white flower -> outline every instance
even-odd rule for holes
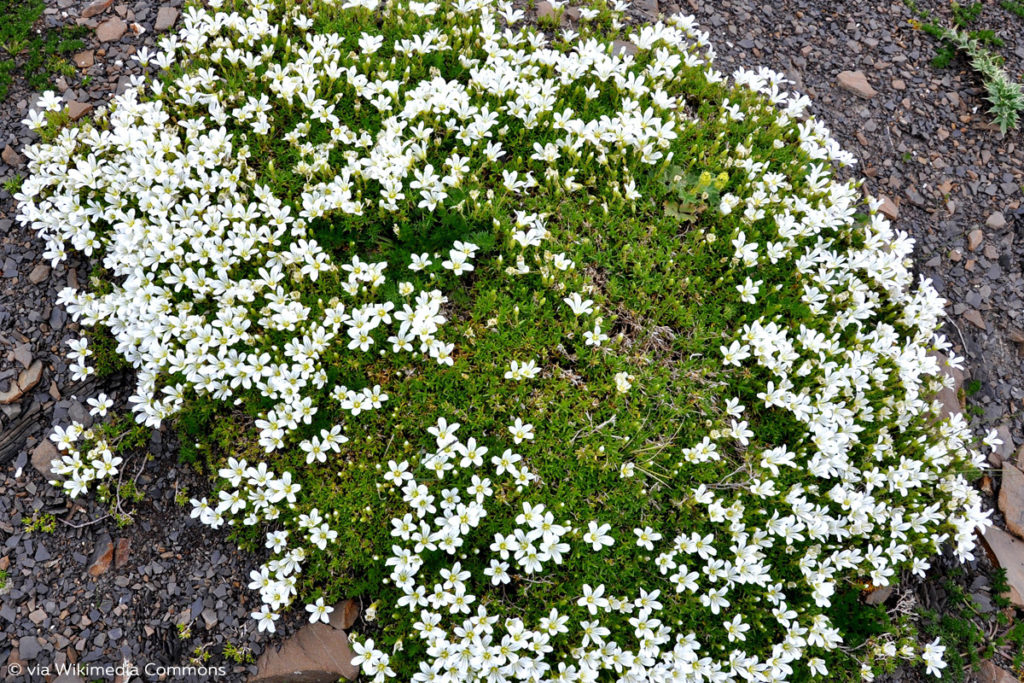
[[[532,440],[534,437],[534,428],[532,424],[523,423],[522,419],[517,417],[513,425],[508,426],[508,431],[513,437],[514,442],[517,444],[521,443],[525,440]]]
[[[662,534],[655,532],[651,527],[647,526],[642,529],[638,528],[634,529],[633,532],[637,537],[636,545],[649,551],[653,551],[653,543],[662,539]]]
[[[326,624],[331,620],[329,616],[334,610],[334,608],[326,605],[322,597],[317,599],[315,603],[305,605],[306,611],[310,613],[309,619],[310,623],[315,623],[319,621]]]
[[[591,546],[594,551],[599,551],[604,547],[609,547],[614,544],[614,540],[608,533],[611,528],[610,524],[605,524],[599,525],[593,521],[588,522],[588,530],[583,536],[583,541]]]
[[[510,369],[504,373],[504,378],[519,381],[526,379],[533,379],[540,371],[534,360],[529,360],[520,365],[517,361],[513,360],[510,364]]]
[[[99,417],[105,417],[108,411],[113,405],[113,401],[104,393],[100,393],[94,398],[88,398],[86,402],[91,406],[90,413],[91,415]]]
[[[269,605],[263,605],[258,611],[251,614],[252,618],[258,621],[258,629],[260,632],[265,631],[272,633],[276,631],[275,623],[279,617],[278,613],[270,609]]]
[[[563,302],[570,308],[575,316],[586,315],[593,311],[593,301],[589,299],[584,300],[577,292],[574,292],[568,297],[563,298]]]
[[[926,673],[941,679],[941,672],[946,666],[943,656],[946,648],[940,644],[940,638],[936,639],[925,645],[922,654],[922,659],[926,667]]]
[[[608,599],[603,597],[605,590],[604,584],[598,585],[596,589],[592,589],[589,584],[584,584],[582,588],[583,596],[578,599],[577,605],[586,608],[591,615],[596,615],[599,610],[603,610],[608,608],[609,603]]]

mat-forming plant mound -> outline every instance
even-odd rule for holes
[[[193,502],[195,516],[214,528],[229,524],[242,546],[269,548],[273,558],[251,575],[263,605],[253,616],[267,630],[297,600],[318,621],[344,596],[373,602],[355,636],[356,661],[369,678],[421,681],[777,681],[864,675],[898,659],[917,660],[941,676],[942,645],[918,643],[900,622],[866,635],[855,623],[859,591],[925,571],[942,544],[970,558],[976,526],[989,523],[968,477],[984,461],[960,416],[942,419],[932,396],[945,383],[938,352],[959,363],[937,331],[944,304],[927,281],[914,284],[908,258],[913,244],[834,170],[854,162],[770,70],[715,72],[707,35],[681,14],[643,28],[623,25],[623,4],[561,8],[532,26],[512,3],[479,0],[217,1],[186,11],[182,30],[135,57],[158,74],[121,95],[91,122],[68,126],[55,96],[28,120],[44,138],[27,152],[32,173],[18,198],[20,217],[38,231],[54,264],[79,251],[98,264],[90,288],[60,295],[73,316],[135,367],[138,386],[130,401],[139,423],[177,426],[183,454],[212,474],[213,494]],[[118,473],[120,462],[102,433],[74,424],[52,436],[66,454],[57,468],[73,496]],[[95,343],[86,338],[73,348],[76,371],[87,375]]]

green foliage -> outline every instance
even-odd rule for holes
[[[1024,3],[1022,3],[1017,0],[1001,0],[1000,5],[1002,8],[1012,13],[1021,18],[1024,18]]]
[[[16,73],[20,73],[26,80],[31,89],[38,91],[47,89],[56,75],[72,76],[77,72],[74,66],[67,61],[66,56],[84,47],[83,37],[88,34],[88,28],[83,26],[69,26],[45,30],[33,35],[32,28],[41,17],[46,4],[41,0],[0,0],[0,47],[7,56],[0,55],[0,99],[5,98]]]
[[[176,504],[180,506],[184,506],[188,504],[189,500],[189,492],[187,486],[183,486],[177,490],[174,499]]]
[[[965,29],[971,24],[975,22],[979,17],[983,7],[982,2],[977,1],[965,6],[962,6],[954,0],[951,3],[951,7],[954,25],[958,28]]]
[[[828,611],[828,615],[835,625],[848,635],[848,643],[850,647],[858,647],[873,638],[887,632],[892,626],[891,621],[884,607],[867,605],[862,598],[863,591],[857,586],[847,586],[842,590],[837,592]]]
[[[230,641],[226,641],[223,647],[222,653],[225,658],[238,664],[251,664],[255,662],[255,657],[248,646],[239,647]]]
[[[3,182],[3,187],[8,193],[13,195],[19,191],[24,181],[24,177],[19,174],[15,174]]]
[[[941,41],[942,46],[932,64],[938,68],[947,67],[956,54],[962,52],[968,59],[971,66],[981,77],[991,106],[990,111],[1002,133],[1017,126],[1024,107],[1024,90],[1021,85],[1010,78],[1003,68],[1002,58],[984,47],[985,43],[999,47],[1004,43],[991,31],[976,31],[968,33],[962,29],[977,18],[981,3],[975,3],[965,8],[953,3],[955,29],[942,26],[933,21],[928,13],[919,9],[913,0],[907,0],[907,5],[922,21],[918,23],[922,31]]]
[[[110,333],[108,329],[102,326],[96,326],[85,331],[85,335],[89,342],[89,348],[93,351],[90,361],[97,377],[102,379],[128,369],[131,367],[122,355],[117,352],[115,339]]]
[[[8,586],[9,580],[9,574],[7,570],[0,570],[0,593],[6,590]]]
[[[988,617],[979,612],[977,602],[967,593],[961,582],[965,575],[961,568],[953,568],[948,573],[941,583],[947,599],[941,611],[922,609],[918,611],[923,633],[930,637],[939,637],[947,647],[946,656],[949,665],[945,671],[949,678],[943,679],[959,683],[966,680],[964,672],[977,669],[981,662],[994,657],[997,652],[1010,657],[1014,671],[1019,673],[1024,662],[1024,622],[1018,622],[993,636],[988,633]],[[993,603],[1002,610],[1008,607],[1010,602],[1003,595],[1009,590],[1005,570],[999,569],[992,574],[991,594]],[[997,621],[1006,626],[1004,614],[1000,611]]]
[[[0,0],[0,16],[4,17],[0,25],[0,46],[11,56],[18,54],[25,48],[29,35],[34,24],[40,19],[45,8],[45,2],[41,0]]]
[[[35,512],[31,519],[22,519],[24,529],[26,533],[39,532],[48,534],[55,532],[57,522],[54,514]]]

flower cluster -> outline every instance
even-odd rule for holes
[[[987,514],[965,474],[985,461],[961,416],[940,418],[934,393],[949,382],[938,354],[960,362],[939,333],[943,303],[927,280],[915,284],[908,265],[913,243],[831,168],[854,163],[778,74],[766,69],[718,73],[707,35],[683,14],[635,30],[625,26],[623,1],[578,8],[578,24],[550,35],[526,24],[524,10],[495,0],[287,2],[215,0],[187,11],[182,29],[142,57],[164,74],[128,90],[91,124],[53,129],[54,96],[27,120],[48,140],[27,150],[32,173],[18,196],[20,219],[39,231],[55,264],[72,249],[98,259],[106,277],[90,291],[65,289],[60,298],[77,321],[106,329],[139,378],[131,407],[140,423],[154,426],[198,407],[221,406],[225,424],[245,423],[238,452],[222,454],[214,494],[192,500],[193,516],[211,527],[228,526],[272,555],[250,578],[263,604],[252,616],[271,632],[284,609],[302,600],[312,621],[327,621],[330,600],[358,585],[388,615],[355,639],[356,662],[372,680],[650,680],[779,681],[828,675],[852,660],[830,611],[848,582],[888,585],[906,571],[922,575],[943,543],[968,559]],[[99,439],[82,456],[74,444],[94,437],[75,424],[52,437],[68,454],[57,468],[72,496],[116,472],[119,461]],[[874,639],[854,664],[869,679],[874,659],[913,658],[941,676],[943,646]],[[77,375],[90,373],[84,340],[71,345]]]

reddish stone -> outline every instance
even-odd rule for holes
[[[333,683],[339,679],[354,680],[360,671],[351,662],[353,657],[345,631],[330,624],[316,623],[306,625],[283,643],[279,649],[268,648],[257,662],[257,672],[248,683]]]
[[[87,19],[102,13],[112,5],[113,0],[96,0],[84,9],[81,14],[81,17]]]
[[[117,540],[114,556],[114,568],[120,568],[126,564],[129,558],[131,546],[130,539],[123,537]]]
[[[91,577],[97,577],[108,571],[113,561],[114,551],[114,544],[109,536],[105,535],[97,541],[87,572]]]

